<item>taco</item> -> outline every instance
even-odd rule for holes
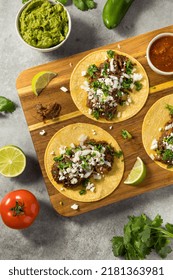
[[[107,132],[99,127],[90,124],[76,123],[67,126],[58,131],[49,142],[45,152],[44,161],[45,169],[49,179],[55,188],[64,195],[77,201],[90,202],[102,199],[110,194],[118,187],[124,172],[124,165],[122,152],[116,140]]]
[[[129,55],[116,50],[117,51],[109,50],[100,50],[91,53],[85,57],[77,64],[72,73],[70,80],[70,90],[73,101],[79,110],[89,118],[100,122],[109,123],[114,123],[123,121],[130,118],[139,112],[144,105],[147,99],[149,91],[149,84],[147,75],[141,64],[135,59]]]
[[[159,99],[158,101],[154,103],[147,113],[144,119],[142,127],[142,139],[144,147],[147,153],[150,157],[153,160],[161,167],[170,171],[173,171],[173,95],[171,94]]]

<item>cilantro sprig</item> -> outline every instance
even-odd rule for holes
[[[173,115],[173,106],[169,104],[167,104],[165,108],[169,110],[170,115]]]
[[[141,216],[129,216],[129,221],[124,227],[124,236],[114,236],[112,239],[112,247],[113,253],[115,257],[121,256],[128,260],[139,260],[144,259],[150,254],[152,250],[155,250],[158,255],[162,258],[165,258],[172,250],[169,245],[170,241],[173,237],[173,224],[167,223],[163,228],[163,220],[159,214],[152,220],[144,214],[139,215]]]
[[[123,129],[122,131],[121,129],[121,136],[125,139],[132,139],[132,136],[128,130]]]
[[[0,112],[11,113],[15,111],[16,107],[14,103],[9,99],[5,98],[7,97],[0,96]]]

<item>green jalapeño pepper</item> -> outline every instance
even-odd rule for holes
[[[102,15],[103,21],[105,25],[108,29],[112,29],[116,27],[120,22],[125,15],[130,6],[134,0],[107,0],[107,1],[103,9]]]

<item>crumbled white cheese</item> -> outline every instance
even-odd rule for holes
[[[89,190],[94,187],[94,183],[91,183],[89,181],[86,187],[86,190]]]
[[[59,190],[64,191],[65,189],[63,187]]]
[[[81,145],[87,138],[87,135],[83,134],[81,134],[78,139],[78,142],[79,140]]]
[[[93,174],[93,178],[96,180],[101,180],[102,177],[100,173],[96,173],[98,174]]]
[[[51,155],[55,155],[55,151],[51,151],[50,153]]]
[[[165,126],[165,130],[169,130],[169,129],[173,128],[173,123],[170,123],[172,124],[167,124],[169,125]]]
[[[134,73],[133,76],[133,80],[134,82],[139,81],[143,78],[143,75],[138,73]]]
[[[113,57],[110,61],[110,71],[113,72],[115,71],[114,65],[113,61],[114,63],[114,61]]]
[[[159,131],[160,133],[163,129],[161,126],[159,129]]]
[[[68,92],[68,89],[65,87],[63,86],[59,89],[64,92]]]
[[[74,205],[71,205],[71,207],[73,210],[77,210],[79,207],[80,206],[76,204],[72,204]]]
[[[85,70],[81,72],[82,77],[83,76],[86,76],[87,72]]]
[[[70,181],[72,185],[76,184],[78,182],[77,178],[72,178],[72,180]],[[74,174],[76,171],[72,170]]]
[[[61,145],[59,148],[60,155],[64,154],[66,151],[66,146]]]
[[[150,154],[150,157],[153,161],[155,158],[153,154]]]
[[[117,45],[118,49],[122,48],[121,47],[120,44]]]
[[[75,148],[75,147],[74,143],[71,143],[70,146],[71,148]]]
[[[150,149],[152,150],[156,150],[158,147],[158,141],[155,139],[153,139]]]
[[[112,130],[113,128],[112,124],[110,127],[109,125],[109,129]]]
[[[117,115],[118,118],[122,117],[121,116],[121,112],[118,112]]]
[[[68,65],[71,67],[74,65],[71,63]]]
[[[42,136],[46,134],[46,131],[44,130],[42,130],[38,133]]]
[[[90,190],[92,192],[94,192],[96,188],[94,185]]]

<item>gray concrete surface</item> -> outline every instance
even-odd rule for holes
[[[12,230],[6,227],[0,219],[0,259],[14,259],[18,260],[25,259],[53,259],[57,260],[70,259],[79,259],[83,260],[98,259],[114,259],[112,252],[110,241],[114,234],[122,234],[123,225],[127,220],[127,215],[137,215],[144,213],[153,218],[158,212],[162,216],[165,222],[173,223],[173,185],[165,188],[138,196],[77,217],[71,218],[65,218],[57,215],[51,207],[46,189],[40,170],[36,155],[15,87],[15,82],[18,75],[22,70],[60,58],[110,43],[149,31],[170,25],[172,24],[173,14],[173,0],[135,0],[128,13],[117,29],[109,30],[105,28],[102,21],[101,14],[105,0],[100,1],[96,1],[98,4],[97,9],[83,13],[70,4],[68,5],[68,9],[72,17],[72,33],[66,44],[62,48],[55,52],[45,54],[34,51],[23,45],[16,35],[14,22],[16,14],[22,4],[22,0],[5,1],[0,0],[0,94],[13,100],[18,105],[15,113],[5,116],[0,116],[0,146],[11,144],[17,145],[23,149],[27,156],[27,167],[24,173],[18,178],[11,179],[0,176],[0,200],[7,192],[18,189],[24,188],[33,192],[39,200],[41,207],[40,215],[34,225],[26,230],[18,231]],[[157,255],[153,253],[147,259],[160,259]],[[173,251],[167,258],[173,260]]]

